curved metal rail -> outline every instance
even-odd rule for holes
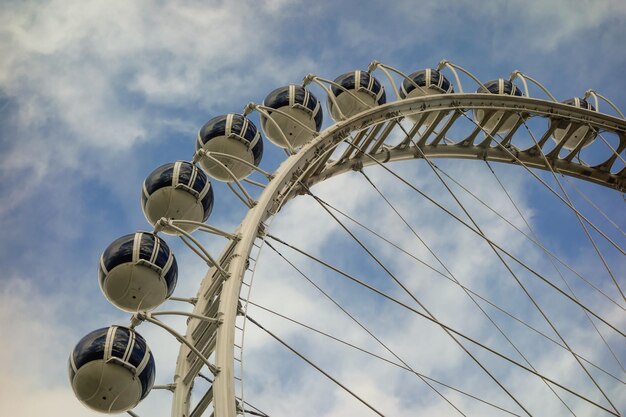
[[[428,157],[477,159],[524,165],[535,168],[549,169],[624,192],[626,188],[626,167],[615,174],[612,170],[618,157],[626,148],[626,120],[562,104],[530,98],[484,94],[451,94],[417,98],[389,103],[372,109],[329,127],[302,149],[282,163],[254,206],[250,209],[235,233],[238,238],[230,241],[217,261],[229,274],[225,277],[216,267],[209,270],[199,289],[193,313],[217,319],[211,322],[190,318],[185,338],[205,357],[215,361],[216,374],[212,385],[204,394],[193,410],[190,409],[190,395],[194,381],[204,364],[185,344],[181,345],[175,372],[172,417],[198,417],[212,404],[216,417],[235,417],[238,411],[235,394],[234,364],[235,321],[239,312],[239,294],[253,244],[264,232],[264,222],[279,211],[283,204],[303,191],[303,184],[307,187],[344,172],[374,163],[419,158],[421,153]],[[619,144],[600,164],[590,167],[578,160],[582,145],[561,157],[566,137],[543,156],[554,129],[569,126],[589,125],[597,132],[611,132],[619,136]],[[452,143],[446,142],[446,135],[458,120],[467,117],[464,113],[481,108],[488,117],[502,110],[504,115],[494,131],[511,116],[523,116],[511,131],[501,137],[476,126],[463,140]],[[520,150],[516,145],[516,133],[525,120],[531,117],[541,117],[548,119],[548,126],[534,146]],[[404,139],[393,148],[385,143],[393,131],[397,131],[399,123],[406,115],[417,115],[418,121],[408,129],[403,129]],[[338,155],[337,145],[345,141],[353,144]],[[422,124],[431,113],[436,113],[434,122],[427,127]]]

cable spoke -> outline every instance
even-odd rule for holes
[[[272,245],[266,241],[266,244],[288,264],[330,301],[363,330],[370,335],[373,339],[411,371],[416,375],[427,385],[432,389],[441,397],[453,407],[456,411],[465,416],[465,414],[439,391],[409,366],[407,362],[402,359],[381,340],[370,331],[370,330],[351,314],[332,297],[318,285],[314,282],[303,272],[290,261]]]
[[[590,233],[583,220],[583,215],[578,210],[574,210],[578,221],[601,261],[611,278],[624,301],[626,301],[626,296],[622,290],[608,264]],[[540,153],[553,177],[567,202],[567,204],[573,208],[573,205],[567,193],[547,159],[547,158],[539,146],[531,130],[526,126],[530,136],[535,144],[540,150]]]
[[[486,241],[494,245],[494,247],[509,257],[521,266],[565,297],[585,310],[619,334],[626,338],[626,334],[615,326],[580,302],[572,297],[554,284],[541,274],[530,267],[524,262],[514,255],[475,229],[470,225],[442,205],[424,192],[419,189],[401,176],[371,155],[365,153],[364,155],[372,160],[376,164],[419,194],[468,229],[479,236]]]
[[[459,284],[463,288],[459,281],[455,276],[443,262],[417,233],[414,229],[404,218],[389,200],[363,171],[361,171],[362,174],[368,182],[376,191],[379,195],[410,230],[414,236],[418,239],[435,258],[439,264],[443,267],[455,283]],[[463,289],[464,292],[488,320],[498,331],[513,348],[534,371],[535,369],[527,358],[506,334],[502,329],[482,307],[467,290]],[[552,392],[569,411],[571,414],[576,415],[573,411],[545,380],[543,381]]]
[[[625,251],[611,239],[600,229],[592,222],[569,203],[556,191],[536,174],[513,153],[505,146],[504,146],[489,133],[483,130],[484,133],[501,149],[535,178],[553,194],[575,213],[579,215],[580,217],[603,237],[613,246],[624,255],[626,255],[626,251]],[[478,127],[482,129],[477,123],[466,115],[462,115]],[[551,168],[550,164],[547,166]]]
[[[502,189],[520,217],[535,239],[539,242],[539,237],[525,217],[502,182],[500,180],[491,166],[488,161],[485,161],[486,165],[488,166],[494,177]],[[626,374],[626,370],[609,344],[597,327],[587,312],[583,311],[588,320],[591,324],[622,370]],[[574,298],[578,300],[573,289],[568,282],[552,258],[553,257],[548,257],[552,265],[558,274],[563,283],[564,283]]]
[[[311,361],[273,333],[268,330],[255,320],[248,314],[247,319],[259,328],[265,332],[307,363],[308,364],[321,373],[345,391],[351,395],[379,416],[384,417],[384,415],[361,397],[356,394],[325,371]]]
[[[536,236],[534,237],[523,231],[500,213],[491,207],[475,194],[453,177],[444,171],[435,164],[432,165],[443,175],[459,187],[474,199],[493,213],[522,235],[529,241],[546,253],[551,258],[576,275],[580,279],[616,306],[626,312],[626,308],[618,303],[579,272],[543,245]]]
[[[263,306],[250,301],[249,303],[254,306],[286,320],[306,329],[352,348],[366,354],[383,362],[418,375],[423,378],[459,393],[473,399],[512,415],[520,417],[519,414],[514,413],[499,406],[462,390],[454,387],[441,381],[418,372],[402,364],[394,362],[379,355],[334,336],[282,314]]]
[[[625,232],[600,208],[583,192],[574,184],[574,181],[572,181],[566,176],[562,177],[567,181],[570,186],[586,201],[592,206],[612,225],[623,235],[626,236],[626,232]]]
[[[436,321],[435,317],[425,305],[417,299],[413,293],[379,260],[367,246],[350,231],[309,189],[305,186],[307,193],[315,199],[320,205],[339,225],[386,273],[399,287],[423,309],[429,317]],[[447,329],[443,327],[444,330],[461,349],[488,375],[529,417],[530,413],[519,401],[478,359]]]
[[[337,213],[343,216],[352,222],[393,247],[406,256],[418,262],[452,283],[475,296],[499,311],[551,342],[563,349],[568,350],[565,346],[518,317],[506,309],[466,286],[457,281],[454,281],[451,277],[440,271],[431,265],[394,243],[389,239],[368,227],[364,224],[327,202],[320,199],[325,205]],[[585,362],[621,383],[626,385],[626,381],[621,380],[618,377],[597,365],[578,353],[572,352]]]
[[[556,326],[539,304],[527,288],[521,281],[510,266],[496,249],[493,244],[488,241],[487,242],[494,253],[529,299],[540,314],[571,353],[573,357],[614,410],[617,412],[617,409],[607,395],[581,361],[573,353],[569,345],[556,327]],[[417,145],[415,148],[419,154],[426,162],[453,199],[469,219],[478,232],[484,236],[484,234],[480,227],[466,208],[460,201],[439,173],[434,167],[430,160]],[[574,209],[577,213],[577,217],[594,246],[618,288],[617,282],[610,271],[606,262],[600,253],[588,232],[582,221],[578,211]],[[566,198],[569,205],[573,207],[562,186],[557,180],[559,185]],[[492,135],[482,129],[487,135]],[[550,166],[550,171],[554,174]]]
[[[266,235],[273,240],[282,244],[321,264],[334,271],[338,274],[384,298],[413,313],[437,325],[479,347],[528,372],[541,378],[579,398],[613,415],[618,416],[614,411],[610,410],[577,392],[531,369],[488,346],[437,320],[382,291],[369,284],[324,261],[270,234]]]
[[[453,407],[456,411],[465,416],[465,414],[439,391],[420,376],[420,374],[413,370],[406,361],[401,358],[379,338],[373,334],[370,330],[351,314],[332,297],[314,282],[304,273],[268,242],[266,242],[268,246],[284,260],[288,264],[321,293],[355,323],[373,338],[379,344],[392,355],[397,359],[408,369],[416,375],[426,384],[432,389],[441,397]]]

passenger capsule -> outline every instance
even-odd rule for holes
[[[279,110],[300,122],[296,122],[289,117],[274,111],[268,111],[273,121],[261,114],[261,126],[267,138],[279,147],[298,149],[315,137],[315,132],[320,132],[323,116],[320,104],[316,97],[303,87],[299,85],[290,85],[275,89],[264,99],[264,106]],[[301,123],[308,128],[303,127]]]
[[[596,132],[591,132],[591,126],[580,126],[576,128],[572,123],[567,123],[564,127],[560,127],[555,130],[553,134],[553,138],[558,145],[565,137],[566,135],[570,135],[563,145],[563,148],[570,150],[576,149],[580,142],[584,140],[583,147],[589,145],[597,136]],[[594,111],[596,110],[593,105],[583,98],[571,98],[562,102],[566,104],[581,108]],[[570,133],[573,128],[573,131]]]
[[[153,386],[155,375],[155,365],[153,356],[144,339],[132,329],[120,326],[112,326],[93,331],[81,339],[70,354],[68,368],[71,386],[77,398],[88,407],[96,411],[110,414],[124,412],[133,408],[149,393]]]
[[[485,111],[481,109],[477,110],[474,110],[475,119],[478,124],[486,131],[494,134],[499,133],[507,133],[516,125],[519,120],[519,116],[511,114],[498,130],[494,132],[493,130],[505,114],[505,111],[496,111],[485,123]],[[487,93],[503,95],[518,96],[523,96],[522,91],[514,84],[510,81],[502,79],[498,79],[483,83],[487,90],[485,90],[482,86],[478,88],[477,93]]]
[[[233,113],[212,118],[199,131],[196,143],[196,150],[203,149],[210,152],[222,153],[229,156],[222,156],[212,155],[219,163],[206,156],[199,160],[200,164],[209,175],[217,180],[229,182],[234,180],[225,168],[219,164],[223,164],[233,175],[237,180],[241,180],[250,174],[253,168],[233,158],[238,158],[258,167],[263,153],[263,142],[261,136],[256,127],[249,119],[242,115]]]
[[[175,288],[177,280],[177,262],[165,241],[155,234],[146,232],[136,232],[119,238],[109,245],[100,258],[98,273],[100,287],[108,300],[120,309],[131,312],[150,310],[158,306],[171,296]]]
[[[442,73],[435,69],[428,69],[417,71],[408,76],[409,79],[404,79],[400,89],[400,97],[403,99],[409,98],[452,93],[454,92],[452,84],[449,81]],[[431,113],[426,119],[423,124],[425,126],[430,126],[437,117],[437,113]],[[408,115],[408,118],[416,122],[421,118],[420,114]]]
[[[214,199],[211,184],[206,174],[194,165],[186,161],[164,164],[152,172],[144,181],[142,193],[142,209],[147,220],[153,226],[162,218],[203,222],[207,220],[212,210]],[[188,232],[196,229],[198,225],[180,225],[179,227]],[[164,229],[164,233],[179,234],[169,229]]]
[[[341,113],[345,118],[349,118],[361,112],[373,107],[386,103],[386,96],[384,88],[378,80],[365,71],[356,70],[341,75],[334,80],[336,84],[341,85],[344,89],[335,86],[331,86],[332,100],[329,96],[327,103],[330,115],[336,121],[342,120]],[[333,98],[337,105],[333,104]]]

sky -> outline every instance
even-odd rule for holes
[[[0,415],[18,416],[94,416],[73,397],[66,372],[68,354],[79,339],[89,331],[115,323],[128,324],[128,316],[109,304],[98,289],[96,270],[100,253],[118,236],[150,228],[140,211],[140,187],[145,176],[162,163],[191,159],[197,130],[211,117],[241,111],[248,102],[259,102],[276,87],[299,82],[309,72],[330,79],[350,70],[363,69],[374,59],[409,73],[447,59],[472,71],[481,81],[503,77],[518,69],[543,83],[560,100],[581,95],[591,87],[626,109],[625,86],[626,3],[616,0],[495,1],[316,1],[279,0],[257,1],[4,1],[0,3],[0,329]],[[285,248],[276,245],[390,344],[416,370],[484,396],[515,413],[520,412],[441,330],[347,282]],[[369,173],[461,282],[550,332],[549,327],[528,303],[489,249],[379,168]],[[325,380],[263,333],[249,326],[245,339],[245,399],[270,415],[343,416],[367,415],[367,409]],[[302,330],[252,306],[249,313],[338,376],[388,415],[450,415],[455,411],[413,375]],[[389,353],[351,322],[266,246],[255,273],[252,300],[388,357]],[[616,292],[575,218],[528,174],[517,168],[493,166],[545,243],[603,290]],[[273,222],[271,232],[358,275],[407,302],[411,302],[308,196],[291,201]],[[516,355],[461,291],[361,230],[358,236],[377,248],[378,253],[438,317],[510,354]],[[327,201],[389,235],[435,266],[436,261],[358,173],[349,173],[319,185],[314,191]],[[625,379],[623,372],[581,312],[514,267],[575,349]],[[602,403],[601,395],[564,351],[500,315],[496,318],[537,367]],[[521,227],[525,227],[483,162],[437,161],[443,169]],[[531,408],[533,415],[571,415],[541,381],[493,360],[490,366]],[[460,191],[486,233],[542,271],[557,277],[550,262],[526,240]],[[157,362],[157,384],[169,384],[178,347],[162,330],[143,323],[137,330],[146,337]],[[207,267],[173,238],[169,239],[180,266],[177,296],[194,296]],[[246,212],[223,184],[215,184],[216,205],[208,223],[233,231]],[[393,168],[459,212],[423,160],[394,164]],[[624,201],[620,194],[591,184],[576,182],[625,230]],[[579,296],[624,330],[626,313],[565,272]],[[136,409],[140,416],[169,416],[169,392],[154,392]],[[444,389],[446,395],[469,415],[505,415],[464,396]],[[625,385],[594,371],[621,413],[626,413]],[[580,198],[581,208],[624,247],[624,236]],[[623,284],[626,261],[603,241],[600,245]],[[272,171],[284,158],[284,153],[267,142],[262,168]],[[601,328],[617,357],[626,364],[625,340]],[[579,415],[599,415],[570,395],[563,395]],[[203,235],[206,247],[217,256],[225,241]],[[472,346],[471,351],[487,361],[488,354]],[[169,301],[167,308],[189,308]],[[184,326],[184,320],[171,319],[168,323]],[[333,123],[325,113],[324,129]]]

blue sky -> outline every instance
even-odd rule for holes
[[[592,87],[626,110],[624,71],[626,67],[626,5],[618,0],[529,2],[475,1],[343,1],[177,1],[56,1],[35,2],[3,1],[0,8],[0,320],[5,336],[0,344],[1,415],[19,416],[50,415],[80,416],[93,415],[72,398],[66,375],[66,357],[77,340],[90,330],[128,320],[102,297],[96,280],[97,259],[108,244],[121,235],[148,228],[139,204],[141,182],[152,169],[164,163],[192,157],[195,135],[204,122],[217,115],[241,111],[248,101],[261,102],[268,92],[281,85],[298,82],[310,72],[328,79],[378,60],[408,72],[434,66],[444,58],[469,69],[482,80],[505,77],[516,68],[543,82],[559,100],[581,95]],[[272,355],[284,352],[258,333],[249,335],[251,381],[249,391],[260,408],[272,415],[287,415],[295,403],[307,415],[361,415],[360,406],[299,368],[287,372],[294,358]],[[547,221],[540,213],[556,213],[557,206],[546,192],[532,187],[532,178],[498,165],[497,169],[552,245],[590,275],[597,264],[583,240],[574,219]],[[261,303],[299,300],[284,305],[297,317],[311,317],[341,331],[341,320],[312,293],[303,302],[304,287],[287,279],[289,267],[272,260],[268,250],[267,264],[260,265],[254,294]],[[427,395],[421,404],[411,393],[416,380],[390,373],[383,365],[373,365],[369,373],[395,382],[383,388],[359,373],[331,363],[344,377],[363,382],[357,388],[378,399],[389,415],[413,415],[419,409],[442,415],[450,412]],[[480,268],[499,268],[492,260],[482,265],[482,255],[460,257],[472,240],[451,226],[427,227],[437,218],[418,216],[425,203],[397,189],[391,196],[415,209],[410,216],[450,261],[453,268],[471,283]],[[304,217],[311,223],[290,237],[322,253],[340,240],[311,199],[294,202],[276,222],[276,231],[286,233]],[[320,187],[320,192],[339,205],[389,228],[399,227],[391,214],[372,216],[381,203],[350,175]],[[498,207],[511,211],[502,197],[488,193],[497,186],[482,165],[441,163]],[[216,204],[210,223],[233,230],[245,212],[221,184],[216,184]],[[203,265],[170,238],[182,269],[177,294],[191,296],[203,275]],[[160,331],[143,325],[139,331],[146,335],[163,369],[156,383],[167,383],[177,350]],[[624,229],[626,225],[622,196],[588,185],[580,186],[602,203]],[[426,167],[401,164],[398,169],[430,189],[435,178]],[[140,415],[167,415],[167,393],[149,396]],[[374,316],[356,302],[353,307],[375,324],[379,308],[396,322],[414,323],[406,314],[379,304]],[[466,310],[448,311],[420,280],[414,287],[452,319]],[[285,155],[266,141],[265,169],[274,169]],[[442,349],[450,361],[461,361],[461,355],[433,333],[432,350]],[[305,349],[326,346],[285,327],[284,333]],[[387,334],[390,340],[412,339],[405,336],[421,332],[423,323]],[[508,232],[485,214],[480,217],[501,239],[510,239]],[[608,255],[623,282],[624,260],[609,250]],[[343,297],[354,291],[317,271]],[[479,383],[471,367],[460,362],[468,386]],[[271,372],[253,364],[255,356],[276,364]],[[346,188],[360,195],[359,199],[333,199]],[[206,237],[205,244],[217,255],[223,242]],[[385,173],[373,170],[373,179],[394,186]],[[307,391],[330,399],[323,406],[309,398]],[[374,270],[365,264],[353,265],[355,274]],[[624,340],[617,340],[618,353],[626,359]],[[414,265],[399,262],[398,271],[413,271]],[[432,371],[446,377],[451,369],[433,367]],[[409,355],[413,347],[399,343],[397,349]],[[555,315],[566,315],[568,310],[555,306]],[[626,318],[615,313],[614,320],[624,325]],[[366,344],[362,334],[345,332]],[[468,323],[480,332],[484,323]],[[525,242],[509,241],[523,250]],[[537,361],[554,360],[537,354]],[[519,313],[532,315],[526,307]],[[279,323],[258,313],[270,323]]]

